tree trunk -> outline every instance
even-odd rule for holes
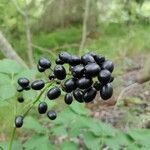
[[[20,58],[20,57],[15,51],[12,47],[11,45],[4,36],[2,32],[0,30],[0,50],[6,58],[12,59],[17,61],[17,62],[21,64],[26,68],[28,68],[28,67],[25,62],[24,62],[22,58]]]

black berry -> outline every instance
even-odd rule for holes
[[[69,53],[65,52],[61,52],[59,55],[60,60],[61,60],[66,63],[69,63],[71,58],[71,55]]]
[[[64,84],[64,88],[67,93],[69,93],[76,89],[76,84],[74,79],[72,78],[67,80],[66,80]]]
[[[78,90],[73,91],[73,95],[75,99],[76,100],[81,103],[85,102],[83,100],[83,92],[81,90],[77,89]]]
[[[17,99],[19,103],[23,103],[24,102],[24,98],[21,96],[20,95]]]
[[[111,75],[110,71],[109,71],[105,69],[106,70],[101,70],[98,76],[98,80],[103,84],[107,84],[110,80],[111,79]]]
[[[66,78],[66,72],[65,68],[61,65],[56,65],[54,69],[54,74],[57,79],[62,80]]]
[[[96,90],[96,89],[92,87],[86,90],[85,91],[83,98],[84,102],[88,103],[92,101],[93,101],[96,96],[97,91]]]
[[[114,69],[114,64],[112,63],[113,62],[108,60],[106,61],[102,64],[102,68],[105,69],[109,70],[111,73]]]
[[[87,65],[89,63],[94,63],[95,61],[92,55],[88,54],[86,54],[82,56],[81,59],[82,63],[85,65]]]
[[[40,90],[45,86],[45,82],[42,80],[37,80],[33,82],[32,81],[31,88],[35,90]]]
[[[77,87],[81,89],[85,89],[89,88],[92,84],[92,80],[89,78],[83,77],[78,80],[77,81]]]
[[[15,119],[15,124],[16,128],[18,128],[22,127],[23,123],[23,116],[17,116]]]
[[[94,58],[97,64],[101,65],[105,60],[105,57],[104,57],[100,55],[95,55]]]
[[[61,90],[57,87],[54,87],[50,89],[47,93],[47,97],[51,100],[58,98],[61,94]]]
[[[39,65],[40,66],[45,69],[47,69],[51,67],[51,63],[48,59],[44,58],[41,58],[38,63]]]
[[[69,61],[69,64],[73,66],[75,66],[81,63],[81,58],[77,56],[73,55],[73,57],[72,55]]]
[[[76,65],[78,66],[74,66],[71,71],[72,71],[72,75],[75,77],[79,78],[83,76],[84,72],[84,66],[82,65]]]
[[[38,111],[41,115],[42,114],[46,113],[48,107],[46,102],[40,102],[38,106]]]
[[[109,83],[105,85],[104,85],[100,91],[101,98],[104,100],[106,100],[110,98],[111,98],[111,97],[113,94],[113,88],[111,84]]]
[[[65,100],[64,98],[66,104],[70,105],[72,103],[73,99],[73,98],[71,93],[67,93],[65,96]]]
[[[47,115],[50,120],[55,120],[57,116],[56,112],[52,110],[51,110],[47,112]]]
[[[29,84],[29,80],[26,78],[19,78],[18,80],[18,84],[22,87],[24,88],[28,86]]]
[[[18,86],[17,89],[18,92],[22,92],[23,90],[24,89],[20,86]]]
[[[86,65],[85,68],[85,76],[90,77],[92,77],[97,76],[100,71],[100,69],[99,65],[98,65],[95,63],[90,63]]]
[[[56,59],[55,63],[59,65],[63,65],[64,63],[64,61],[59,58],[57,59]]]
[[[29,85],[23,89],[27,91],[31,89],[31,88]]]
[[[55,75],[51,74],[53,75],[50,75],[48,76],[49,80],[54,80],[55,79]]]
[[[37,65],[37,68],[39,72],[44,72],[45,70],[45,68],[44,68],[39,65]]]

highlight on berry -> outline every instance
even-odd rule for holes
[[[106,59],[104,56],[95,54],[94,52],[87,53],[80,57],[80,56],[71,55],[70,53],[66,52],[61,52],[56,59],[53,65],[50,60],[46,58],[40,58],[37,65],[37,69],[40,73],[47,74],[47,82],[43,79],[33,80],[35,81],[30,81],[26,77],[22,77],[18,79],[18,85],[17,90],[21,96],[18,97],[18,103],[22,103],[25,101],[21,93],[24,91],[33,90],[39,91],[40,94],[34,102],[33,100],[33,105],[39,102],[37,110],[39,114],[44,114],[51,120],[57,119],[57,113],[53,110],[48,110],[48,106],[46,101],[50,100],[51,101],[58,99],[61,95],[62,91],[65,92],[64,101],[67,105],[71,105],[75,101],[82,103],[88,103],[92,102],[95,98],[98,93],[101,97],[101,99],[106,101],[112,97],[113,93],[113,88],[112,83],[114,79],[112,73],[114,69],[114,65],[112,61]],[[20,128],[23,124],[23,120],[27,113],[16,116],[15,121],[15,127]],[[39,101],[41,95],[45,94],[47,98],[43,101]]]

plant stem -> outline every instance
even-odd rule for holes
[[[33,102],[32,104],[26,111],[23,115],[23,117],[25,117],[35,104],[38,102],[42,95],[46,90],[48,88],[53,84],[53,82],[49,84],[40,92],[40,93],[37,97]],[[10,142],[9,146],[9,150],[12,150],[12,146],[13,142],[16,129],[16,127],[14,127],[13,130]]]
[[[13,141],[16,129],[16,127],[14,127],[13,130],[10,142],[9,146],[9,150],[13,149],[12,148]]]
[[[32,104],[23,115],[24,118],[32,108],[36,103],[37,102],[38,102],[40,98],[47,88],[51,86],[52,84],[53,83],[49,84],[44,88],[33,102]]]

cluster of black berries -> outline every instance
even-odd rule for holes
[[[64,100],[66,104],[70,105],[73,101],[73,99],[74,99],[80,103],[84,103],[82,102],[88,103],[92,101],[93,101],[96,96],[97,92],[99,92],[102,99],[105,100],[110,99],[113,93],[113,88],[111,84],[111,83],[114,79],[111,75],[111,74],[114,69],[114,65],[111,60],[106,60],[105,57],[96,54],[92,52],[86,54],[81,57],[76,56],[70,54],[66,52],[61,52],[55,62],[56,64],[53,69],[51,63],[48,59],[44,58],[41,58],[38,63],[37,68],[39,72],[44,72],[49,69],[50,70],[52,70],[52,72],[48,77],[49,82],[45,83],[43,80],[37,80],[33,82],[30,85],[30,81],[26,78],[19,78],[18,81],[19,86],[17,90],[19,91],[17,92],[21,92],[24,90],[29,90],[30,88],[34,90],[40,90],[44,88],[46,83],[47,85],[48,84],[53,83],[54,86],[50,89],[49,88],[46,94],[49,100],[53,100],[57,98],[61,95],[61,90],[65,92]],[[38,107],[38,111],[41,115],[47,112],[47,116],[52,120],[54,120],[57,116],[55,111],[51,110],[47,111],[48,107],[46,102],[44,101],[39,103]],[[21,127],[23,123],[23,116],[20,116],[16,117],[15,122],[16,127]],[[23,97],[19,97],[17,101],[22,102],[24,101]]]

